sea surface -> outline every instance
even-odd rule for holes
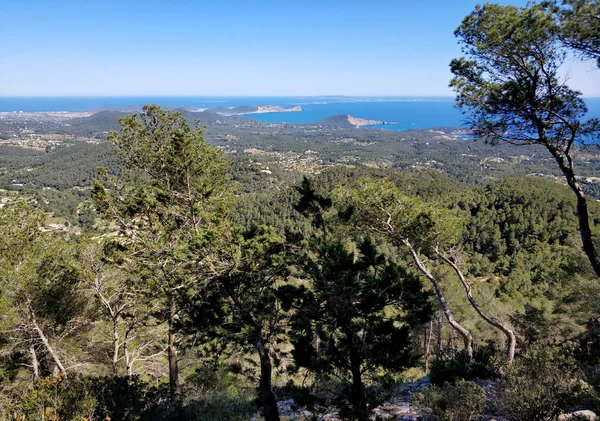
[[[191,96],[123,96],[113,97],[0,97],[0,112],[54,112],[93,111],[109,108],[124,109],[150,103],[174,107],[183,106],[201,109],[217,107],[233,107],[243,105],[277,105],[287,108],[298,105],[304,108],[302,112],[269,113],[248,115],[248,117],[267,122],[286,122],[296,124],[313,123],[330,116],[341,114],[348,114],[355,117],[392,123],[373,127],[391,130],[404,130],[412,128],[451,127],[464,127],[464,117],[454,106],[453,97],[357,97],[335,96],[313,97],[225,97]],[[590,117],[600,118],[600,98],[586,98]]]

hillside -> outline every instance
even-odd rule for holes
[[[332,128],[354,128],[362,126],[387,124],[382,121],[373,120],[369,120],[361,118],[354,117],[347,114],[341,114],[328,117],[310,125],[314,126]]]
[[[109,132],[120,128],[118,119],[129,114],[128,112],[112,111],[105,110],[91,115],[92,116],[86,117],[76,118],[67,123],[68,124],[64,129],[64,133],[73,134],[86,137],[92,137],[96,138],[103,137]]]
[[[235,125],[245,124],[260,125],[261,123],[255,120],[237,115],[223,115],[211,110],[207,110],[198,112],[183,111],[182,113],[190,123],[194,123],[198,119],[202,124]]]

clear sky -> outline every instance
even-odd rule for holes
[[[68,1],[0,0],[0,96],[39,95],[202,95],[242,96],[307,95],[453,95],[447,85],[450,78],[448,63],[461,54],[452,32],[478,2],[466,0],[361,0],[280,0],[276,1],[218,0],[169,1],[85,0]],[[590,96],[600,96],[600,71],[592,71],[591,64],[573,64],[570,68],[571,86]],[[525,1],[514,1],[521,6]]]

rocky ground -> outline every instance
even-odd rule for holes
[[[426,420],[426,410],[413,406],[411,402],[411,395],[430,385],[429,376],[426,376],[415,382],[408,382],[397,386],[393,392],[392,399],[374,410],[376,418],[381,420],[408,421],[421,421]],[[486,408],[483,415],[476,420],[480,421],[506,421],[506,419],[499,415],[496,396],[497,382],[490,380],[473,379],[484,391],[486,396]],[[311,414],[309,412],[296,409],[292,400],[287,400],[278,402],[279,411],[282,419],[293,420],[302,420],[309,419]],[[594,413],[590,411],[578,411],[571,414],[564,414],[559,417],[559,420],[566,421],[577,415],[587,417],[581,419],[586,419],[593,421],[598,419]],[[319,420],[328,421],[342,421],[334,412],[320,416]]]

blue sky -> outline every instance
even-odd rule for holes
[[[278,1],[165,1],[116,1],[110,0],[46,1],[0,0],[0,96],[37,95],[262,95],[453,95],[447,86],[450,76],[448,65],[451,59],[461,54],[452,32],[478,2],[465,0],[379,1],[328,0]],[[571,85],[588,96],[600,96],[600,71],[593,71],[590,64],[570,64]]]

